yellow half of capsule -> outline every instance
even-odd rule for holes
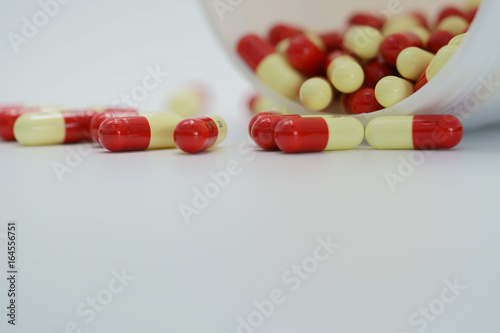
[[[410,81],[394,76],[387,76],[380,80],[377,84],[375,88],[375,95],[377,100],[381,105],[385,107],[389,107],[394,105],[405,99],[410,96],[414,93],[414,85]]]
[[[158,113],[141,113],[148,121],[150,126],[151,136],[150,143],[147,149],[156,149],[175,148],[176,146],[174,140],[174,131],[176,127],[182,119],[180,116],[174,114]]]
[[[420,76],[427,67],[434,57],[434,54],[419,48],[415,47],[410,47],[403,50],[398,56],[396,64],[399,73],[405,78],[413,81],[417,81]]]
[[[298,97],[300,88],[305,79],[287,63],[284,57],[276,53],[270,55],[263,59],[257,68],[256,74],[263,83],[278,93],[290,99],[295,99]]]
[[[364,137],[364,128],[361,122],[355,118],[349,117],[334,117],[330,118],[324,118],[327,124],[329,132],[329,139],[325,150],[343,150],[352,149],[360,145]]]
[[[300,90],[300,99],[303,105],[310,110],[315,111],[319,111],[323,110],[328,107],[331,103],[333,99],[334,95],[333,90],[331,84],[327,80],[320,78],[312,78],[306,81],[305,81]]]
[[[371,146],[377,149],[414,149],[413,140],[413,116],[389,116],[387,117],[379,117],[374,119],[369,122],[366,128],[365,133],[367,141]]]
[[[65,122],[62,113],[59,111],[52,111],[50,112],[30,113],[21,115],[16,121],[13,129],[16,140],[21,144],[27,146],[36,146],[60,144],[64,142],[66,133]]]

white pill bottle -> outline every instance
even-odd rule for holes
[[[447,113],[456,115],[462,120],[466,129],[500,121],[500,35],[500,20],[497,16],[500,11],[500,0],[483,0],[479,10],[466,38],[445,67],[426,85],[410,97],[395,105],[380,111],[356,116],[365,124],[374,117],[389,115],[438,114]],[[386,17],[395,17],[414,10],[419,10],[427,13],[433,25],[439,11],[446,5],[465,6],[468,0],[200,0],[215,32],[232,59],[260,93],[283,106],[291,113],[312,114],[298,102],[284,98],[263,84],[239,57],[236,51],[236,44],[241,37],[248,33],[255,33],[265,37],[270,27],[277,23],[291,23],[321,32],[345,28],[347,19],[353,12],[366,11],[380,14]]]

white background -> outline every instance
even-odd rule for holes
[[[61,7],[57,15],[16,55],[7,38],[8,32],[20,33],[23,16],[30,17],[41,9],[35,1],[0,1],[0,101],[51,102],[71,106],[106,104],[140,84],[148,66],[162,68],[171,74],[140,106],[144,110],[163,110],[166,96],[185,82],[204,81],[211,89],[210,111],[226,117],[231,132],[219,149],[190,157],[176,150],[111,154],[89,144],[32,148],[0,142],[0,234],[5,234],[8,220],[19,222],[18,326],[6,325],[7,283],[0,283],[1,332],[64,332],[67,324],[74,321],[83,332],[237,332],[238,316],[247,319],[256,309],[253,302],[267,300],[274,289],[283,291],[286,299],[254,332],[372,332],[417,332],[423,325],[410,325],[409,318],[422,307],[438,303],[446,281],[457,280],[468,288],[427,325],[425,332],[492,332],[498,329],[500,265],[498,259],[500,229],[498,202],[499,128],[495,125],[467,134],[461,145],[452,151],[437,151],[425,155],[407,151],[375,151],[366,147],[351,151],[296,155],[258,151],[248,143],[246,97],[252,90],[219,47],[196,1],[73,1]],[[180,204],[193,205],[194,193],[213,181],[210,174],[223,172],[229,162],[238,164],[239,174],[231,177],[229,184],[186,224],[179,210]],[[123,269],[135,279],[90,321],[76,313],[80,304],[101,293],[113,278],[113,271]],[[331,238],[341,245],[304,280],[295,292],[285,278],[293,265],[299,265],[315,253],[318,238]],[[67,163],[68,159],[76,164],[59,182],[52,163]],[[402,175],[404,182],[391,187],[385,178],[388,172]],[[6,241],[0,238],[0,264],[5,271]],[[87,152],[79,159],[73,152]]]

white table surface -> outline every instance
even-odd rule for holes
[[[152,0],[131,3],[115,0],[104,3],[96,1],[70,2],[17,54],[12,51],[7,38],[0,39],[0,101],[45,101],[77,106],[108,103],[141,82],[146,67],[159,65],[171,74],[139,107],[149,110],[161,109],[166,94],[183,83],[198,79],[211,84],[211,111],[226,116],[230,131],[228,139],[218,148],[192,157],[175,150],[112,154],[89,144],[42,147],[22,147],[14,143],[0,142],[0,234],[6,233],[7,221],[17,221],[19,228],[18,326],[8,326],[2,309],[1,332],[63,332],[74,323],[84,332],[251,332],[238,327],[238,316],[246,320],[257,310],[253,302],[268,300],[273,290],[282,290],[284,302],[252,332],[397,332],[497,332],[500,289],[498,188],[500,181],[498,174],[500,127],[493,125],[478,131],[468,131],[459,147],[450,151],[436,151],[426,155],[409,151],[376,151],[365,147],[350,151],[294,155],[259,151],[247,141],[245,97],[252,90],[222,52],[194,1],[179,2]],[[229,162],[240,171],[187,224],[180,211],[181,204],[193,206],[194,193],[213,181],[210,174],[225,171]],[[114,272],[123,270],[135,278],[93,318],[77,313],[78,307],[107,288]],[[339,246],[293,290],[289,270],[314,256],[318,238],[331,238]],[[414,312],[438,303],[447,283],[456,280],[467,288],[426,326],[408,322]],[[39,11],[36,1],[8,5],[9,11],[0,12],[1,36],[20,30],[21,18]],[[58,180],[53,163],[67,164],[69,158],[71,171]],[[391,188],[385,176],[400,172],[404,181]],[[0,264],[5,272],[6,241],[0,238]],[[7,284],[4,278],[0,284],[0,303],[5,310]],[[401,161],[413,161],[418,163],[405,170]]]

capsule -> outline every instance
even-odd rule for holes
[[[175,128],[182,119],[179,115],[159,113],[152,114],[141,116],[109,118],[100,124],[99,133],[99,141],[103,147],[113,152],[128,151],[135,151],[153,149],[160,149],[175,148],[174,135]]]
[[[131,117],[141,115],[137,110],[129,109],[123,109],[117,108],[115,109],[107,108],[101,113],[99,113],[93,116],[90,123],[90,136],[94,142],[99,143],[99,130],[100,126],[105,120],[109,118],[124,117]]]
[[[438,30],[442,30],[447,31],[455,35],[458,35],[463,33],[467,30],[469,26],[469,22],[464,18],[460,16],[448,16],[441,21],[436,28]]]
[[[238,42],[237,51],[250,68],[255,71],[256,75],[261,81],[272,89],[284,96],[293,99],[298,97],[300,87],[304,81],[303,77],[289,65],[283,57],[274,51],[272,45],[255,35],[247,35]]]
[[[396,75],[397,73],[394,67],[388,65],[378,60],[373,60],[365,65],[363,69],[364,71],[365,80],[363,85],[364,87],[375,88],[376,84],[383,78],[387,76]]]
[[[280,42],[284,40],[299,34],[303,33],[303,30],[299,28],[290,25],[284,24],[278,24],[274,26],[273,26],[269,32],[268,37],[269,42],[274,46],[278,45]]]
[[[427,45],[427,50],[432,53],[436,54],[443,46],[448,45],[448,44],[455,36],[455,35],[448,31],[442,30],[435,30],[431,35],[429,41]]]
[[[456,36],[449,41],[448,45],[460,46],[467,34],[465,33]]]
[[[387,108],[396,104],[400,102],[410,96],[414,93],[414,85],[410,81],[394,76],[389,76],[382,79],[377,85],[375,89],[375,93],[377,101],[383,106]]]
[[[275,111],[279,113],[283,112],[284,110],[284,106],[279,106],[278,104],[259,94],[254,94],[249,98],[248,103],[248,107],[250,111],[252,114],[256,114],[267,111]]]
[[[359,58],[366,60],[370,60],[376,58],[379,52],[383,38],[381,32],[377,29],[373,27],[369,26],[354,26],[349,28],[344,37],[343,45],[347,50],[351,52]]]
[[[227,137],[227,124],[221,117],[213,115],[202,117],[198,117],[182,120],[176,127],[174,133],[174,140],[178,148],[183,151],[189,153],[197,153],[208,149],[221,143]]]
[[[249,135],[252,136],[252,129],[255,123],[260,117],[265,116],[270,116],[281,115],[281,113],[280,112],[272,111],[263,111],[265,112],[260,112],[254,115],[251,119],[249,123],[248,129],[249,131]]]
[[[301,87],[300,92],[300,99],[303,105],[308,109],[312,111],[319,111],[323,110],[329,106],[332,102],[334,98],[334,92],[330,82],[324,79],[319,77],[315,77],[307,80]]]
[[[463,136],[463,127],[459,119],[451,115],[418,115],[414,116],[398,116],[382,117],[376,118],[370,121],[366,128],[366,139],[371,146],[377,149],[449,149],[454,147],[459,144]]]
[[[409,16],[396,17],[386,22],[382,30],[383,37],[391,36],[390,35],[403,32],[408,31],[416,27],[423,26],[420,18],[413,15],[407,15]]]
[[[385,23],[385,19],[384,21],[383,17],[366,12],[359,12],[355,13],[349,18],[348,23],[349,26],[360,26],[358,25],[366,26],[370,26],[376,29],[381,30]]]
[[[434,57],[420,78],[418,79],[415,92],[418,90],[426,84],[437,75],[448,62],[459,47],[455,45],[447,45],[442,47]]]
[[[342,117],[330,118],[317,117],[313,118],[303,118],[287,119],[280,121],[275,130],[275,140],[279,149],[288,153],[311,152],[352,149],[360,145],[363,140],[364,134],[364,128],[360,121],[351,117]]]
[[[417,47],[410,47],[403,50],[399,55],[397,59],[396,65],[399,73],[405,78],[412,81],[417,81],[421,74],[427,67],[434,57],[434,54]]]
[[[285,53],[288,63],[294,68],[303,74],[309,77],[321,74],[326,55],[326,49],[318,35],[310,33],[296,35],[290,38],[288,46]]]
[[[423,47],[423,43],[419,36],[412,32],[404,32],[400,33],[394,34],[385,38],[380,48],[380,52],[385,62],[390,65],[395,66],[396,64],[398,55],[405,49],[409,47],[416,47],[421,48]]]
[[[184,118],[193,117],[199,115],[203,110],[207,101],[208,97],[208,93],[206,88],[201,85],[193,85],[184,88],[174,93],[169,100],[167,104],[166,112],[174,113]]]
[[[358,90],[362,85],[364,81],[364,70],[356,59],[345,52],[341,51],[335,51],[328,55],[326,63],[327,71],[327,77],[336,89],[343,93],[351,93]]]
[[[383,107],[377,100],[375,95],[375,91],[373,88],[365,87],[352,94],[347,94],[343,96],[343,105],[344,109],[347,113],[354,114],[358,114],[369,113],[381,110]]]
[[[72,143],[90,140],[89,126],[92,118],[97,112],[93,110],[84,110],[80,111],[55,111],[23,114],[15,122],[13,131],[16,140],[23,145],[28,146],[53,145],[67,143]]]
[[[446,6],[439,12],[437,22],[438,24],[448,17],[453,16],[465,17],[463,11],[458,8],[454,6]]]

